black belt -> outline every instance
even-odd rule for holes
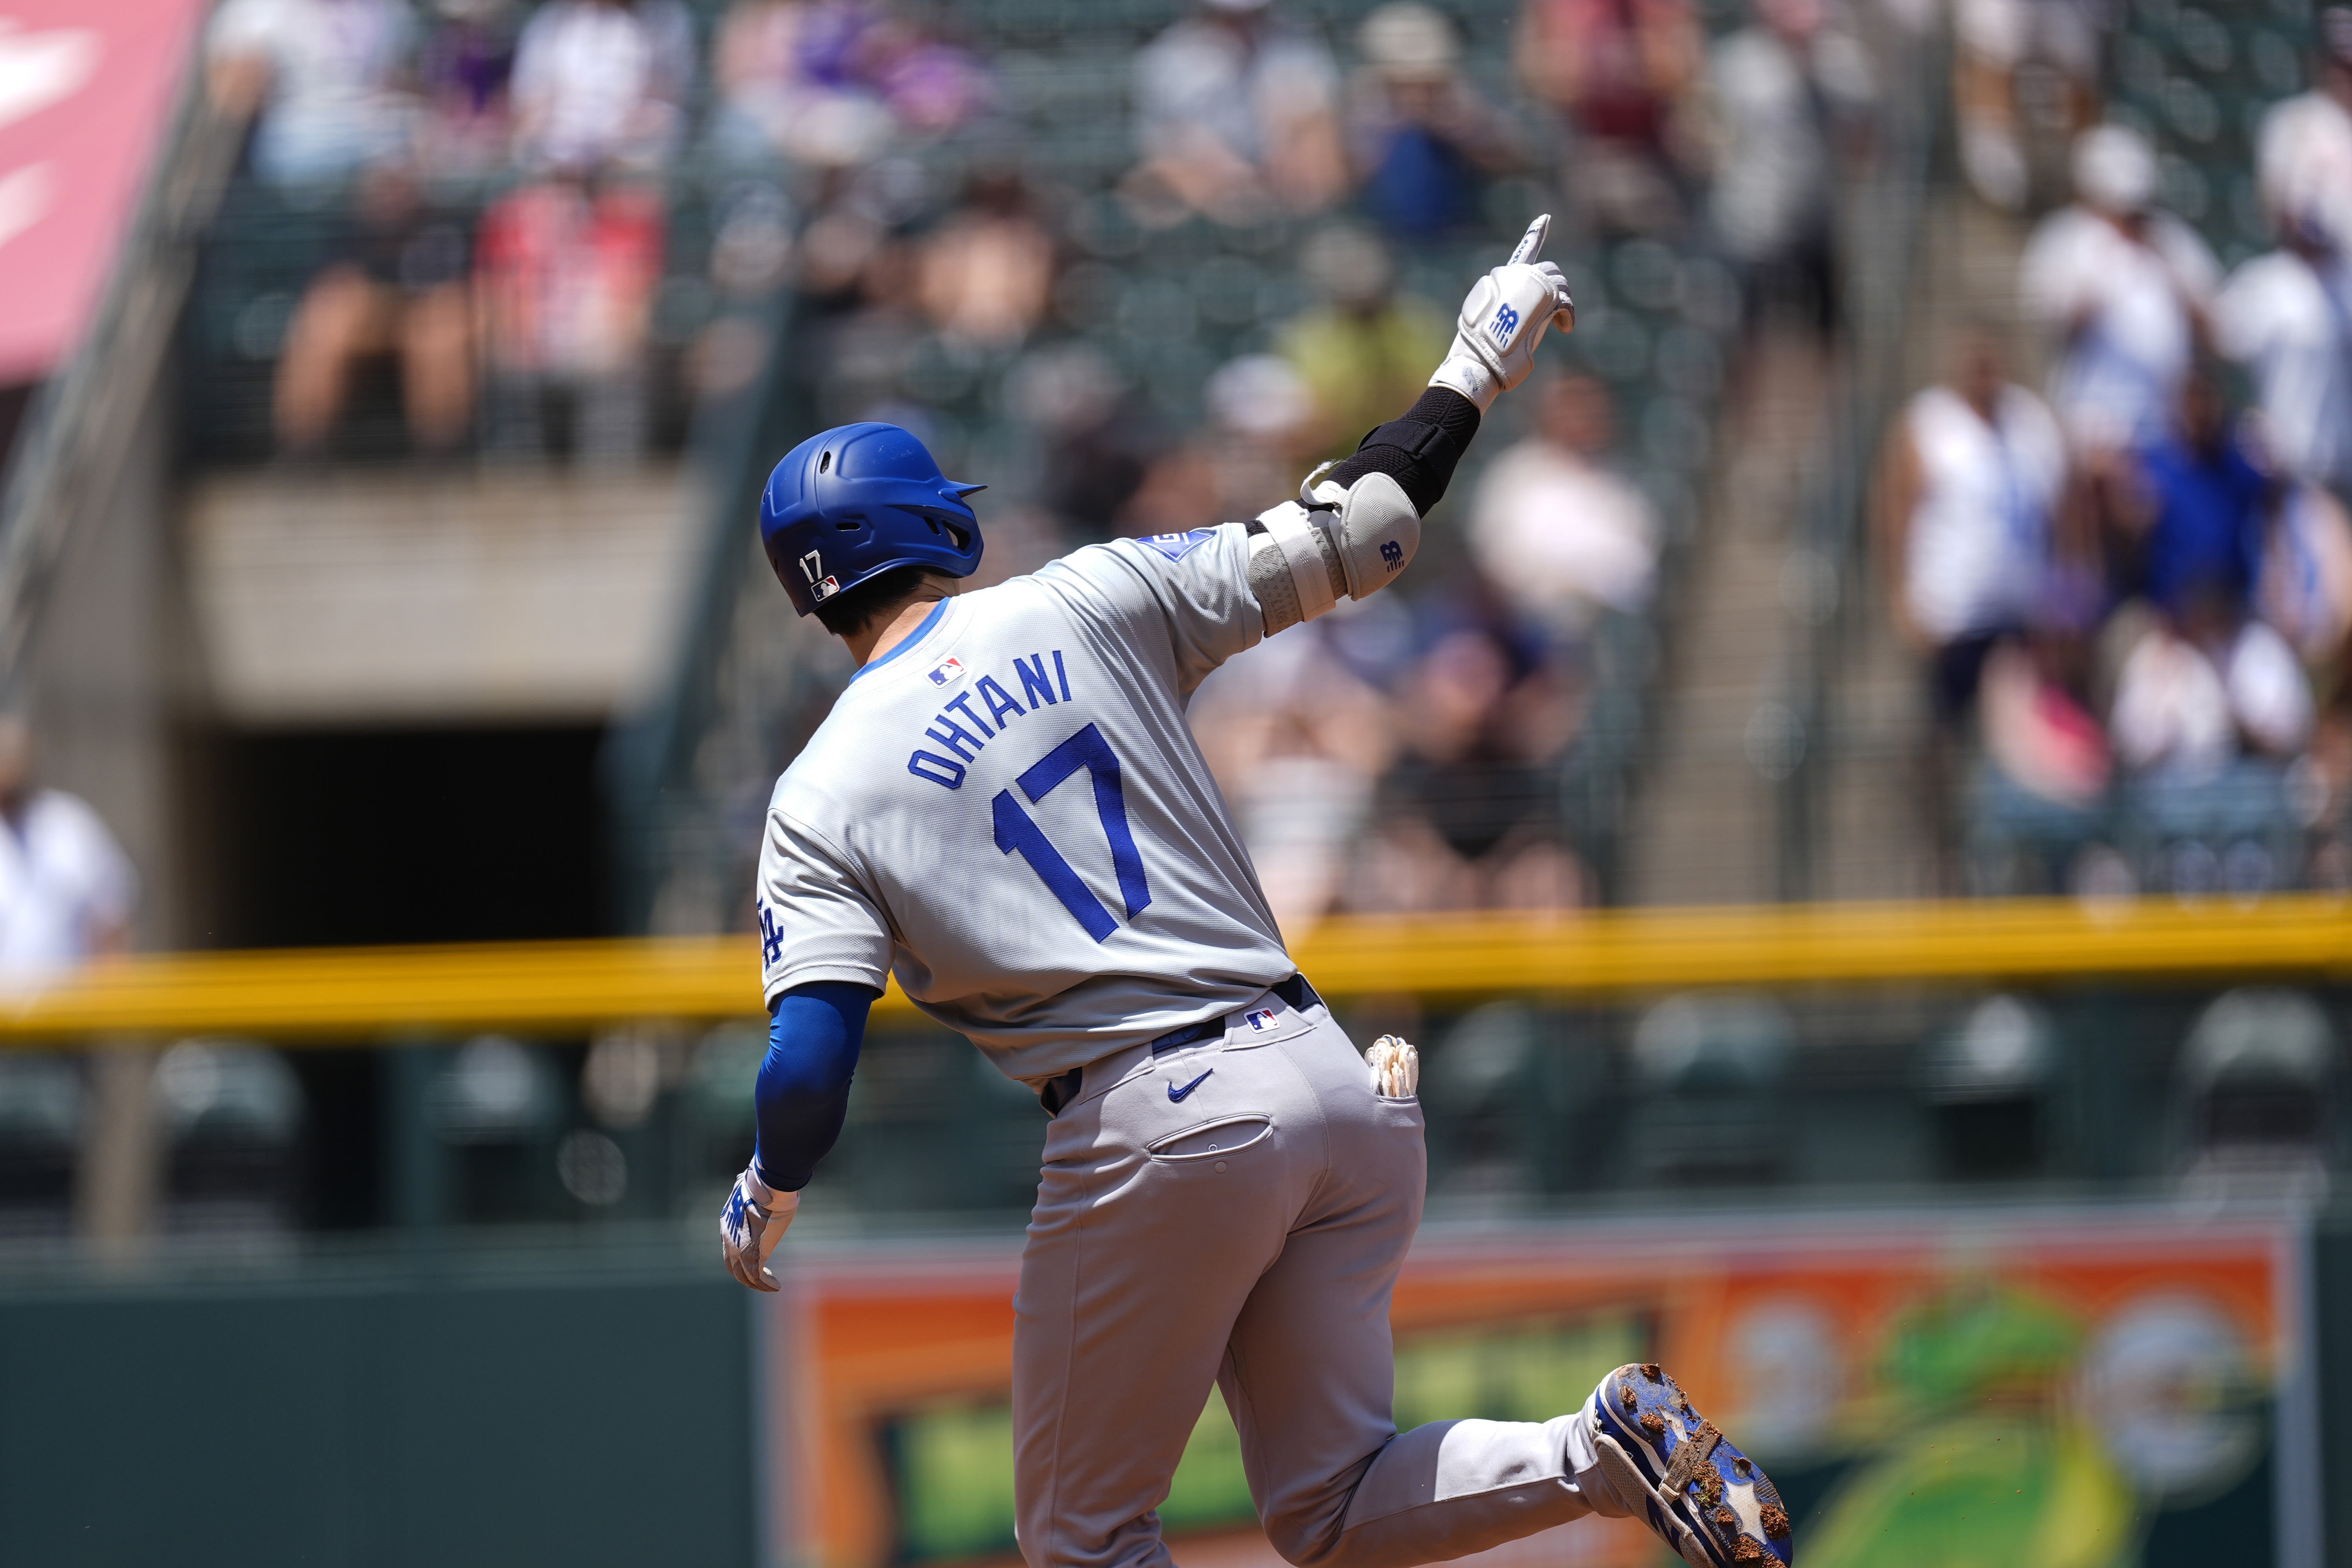
[[[1166,1032],[1148,1042],[1153,1057],[1223,1034],[1228,1028],[1230,1016],[1220,1015]],[[1084,1070],[1083,1064],[1052,1079],[1039,1091],[1040,1100],[1050,1118],[1072,1101],[1080,1090]],[[1267,989],[1294,1011],[1302,1011],[1309,1005],[1320,1004],[1321,999],[1303,974],[1296,973]]]

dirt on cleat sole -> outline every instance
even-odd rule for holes
[[[1787,1510],[1769,1478],[1694,1408],[1687,1396],[1657,1363],[1627,1364],[1610,1375],[1595,1405],[1597,1458],[1612,1489],[1641,1515],[1651,1530],[1695,1568],[1789,1568],[1794,1559]]]

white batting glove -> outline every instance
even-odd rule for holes
[[[1376,1094],[1388,1099],[1410,1099],[1417,1095],[1419,1063],[1417,1049],[1400,1037],[1385,1035],[1377,1038],[1366,1056],[1371,1088]]]
[[[798,1192],[775,1192],[758,1177],[755,1168],[749,1168],[738,1178],[721,1215],[722,1256],[730,1273],[754,1290],[775,1292],[781,1288],[766,1261],[793,1219],[801,1197]]]
[[[1531,372],[1535,351],[1548,326],[1572,331],[1576,312],[1563,276],[1555,264],[1534,261],[1549,231],[1549,214],[1537,217],[1508,260],[1479,279],[1465,300],[1452,348],[1428,384],[1454,389],[1486,413],[1500,392],[1518,385]]]

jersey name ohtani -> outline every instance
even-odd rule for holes
[[[1049,653],[1013,658],[1013,674],[1003,681],[983,673],[971,689],[949,700],[921,733],[940,749],[917,748],[907,763],[908,772],[952,790],[961,788],[967,773],[964,764],[1009,725],[1007,720],[1070,700],[1070,687],[1063,652],[1055,648]],[[958,667],[950,673],[943,666],[930,674],[939,684],[957,684],[965,673],[959,661],[949,660]],[[1017,682],[1023,697],[1016,700],[1008,687]],[[988,710],[983,720],[974,701]],[[1046,666],[1051,658],[1051,679]]]
[[[1010,1078],[1048,1079],[1121,1046],[1251,1005],[1294,970],[1242,840],[1189,728],[1184,702],[1209,672],[1263,636],[1263,613],[1249,586],[1246,530],[1231,522],[1167,548],[1131,539],[1085,547],[1027,575],[940,601],[912,633],[859,672],[779,781],[769,805],[759,880],[763,994],[771,1001],[792,986],[829,981],[882,988],[892,973],[916,1005],[978,1043]]]

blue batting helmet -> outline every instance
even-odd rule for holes
[[[837,426],[803,442],[776,465],[762,493],[760,525],[764,551],[799,615],[806,616],[824,601],[892,568],[919,564],[959,578],[975,572],[983,552],[976,517],[963,497],[985,487],[947,480],[922,442],[904,428],[877,421]]]

